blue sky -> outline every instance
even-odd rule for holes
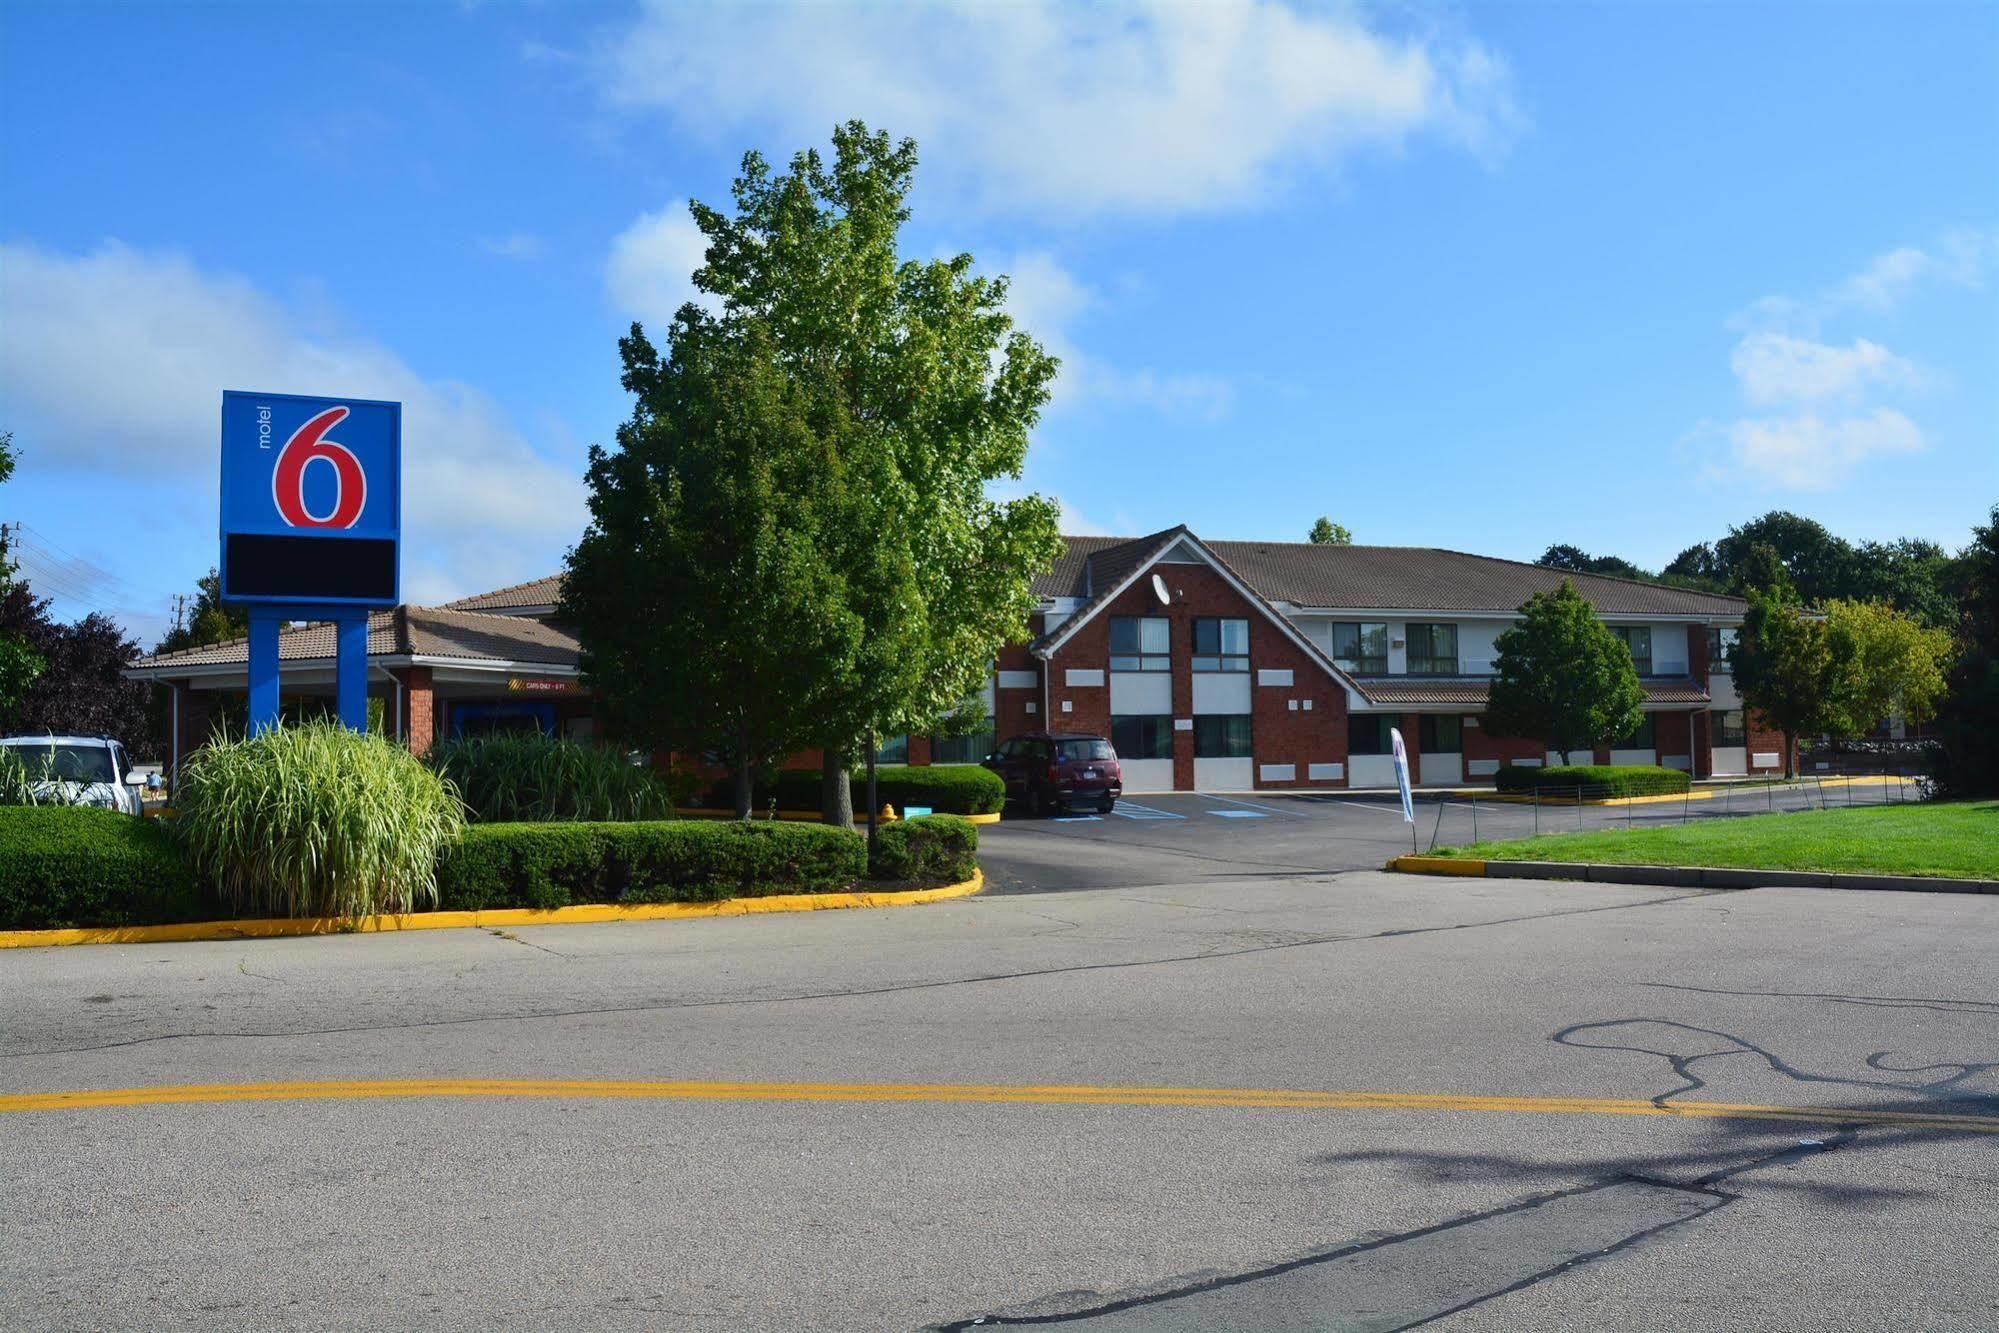
[[[698,258],[685,199],[721,200],[745,147],[782,159],[854,114],[921,142],[924,160],[907,246],[916,254],[967,249],[1016,280],[1016,314],[1066,361],[1024,484],[1062,499],[1071,531],[1148,531],[1184,520],[1207,537],[1298,539],[1325,512],[1371,543],[1444,546],[1528,559],[1558,540],[1652,564],[1773,506],[1797,509],[1856,539],[1918,534],[1958,546],[1999,493],[1999,6],[1945,5],[1100,6],[62,5],[0,5],[0,421],[24,456],[0,517],[28,524],[29,574],[68,616],[108,607],[150,644],[175,593],[215,561],[216,410],[224,387],[385,397],[406,402],[406,593],[434,601],[551,572],[580,527],[582,454],[625,416],[614,341],[630,318],[665,319]]]

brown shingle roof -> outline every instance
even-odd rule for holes
[[[368,653],[372,657],[405,655],[531,663],[556,668],[577,666],[578,642],[570,631],[530,618],[436,608],[406,607],[369,613]],[[132,667],[151,672],[247,665],[247,640],[240,638],[138,660]],[[280,662],[329,661],[335,657],[335,633],[331,622],[317,622],[284,628],[279,637]]]
[[[1403,676],[1387,677],[1362,677],[1356,682],[1370,701],[1378,705],[1486,707],[1489,699],[1489,678],[1477,677],[1436,678]],[[1658,705],[1682,704],[1697,705],[1711,702],[1708,692],[1695,679],[1642,679],[1646,703]]]
[[[531,607],[553,606],[559,601],[561,576],[557,574],[446,603],[443,609],[462,611],[499,611]]]

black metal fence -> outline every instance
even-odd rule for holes
[[[1704,782],[1679,793],[1630,796],[1604,786],[1544,787],[1531,792],[1480,794],[1452,793],[1418,805],[1415,835],[1430,848],[1510,840],[1548,833],[1647,828],[1686,823],[1696,820],[1918,802],[1930,795],[1928,772],[1821,770],[1790,779],[1747,779]]]

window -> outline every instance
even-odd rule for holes
[[[880,747],[876,753],[875,760],[878,765],[894,764],[902,765],[907,763],[908,745],[908,735],[883,738]]]
[[[116,783],[121,775],[115,772],[110,749],[101,745],[73,745],[44,742],[36,744],[11,746],[0,752],[10,753],[20,760],[31,779],[60,781],[83,784]]]
[[[1727,748],[1742,747],[1746,745],[1745,713],[1741,710],[1710,712],[1711,742],[1713,746]]]
[[[1251,717],[1246,714],[1207,714],[1194,717],[1195,758],[1246,758],[1251,756]]]
[[[1652,652],[1650,627],[1645,626],[1611,626],[1612,633],[1625,643],[1632,657],[1635,669],[1640,676],[1652,674]]]
[[[1407,626],[1407,671],[1411,674],[1446,675],[1456,674],[1458,670],[1457,626],[1453,624],[1429,623],[1412,623]]]
[[[1337,663],[1358,674],[1385,674],[1387,670],[1388,632],[1386,623],[1345,622],[1332,624],[1332,656]]]
[[[1454,715],[1426,715],[1419,718],[1419,748],[1422,753],[1448,754],[1461,752],[1461,719]]]
[[[1652,715],[1646,714],[1637,729],[1630,734],[1615,741],[1611,748],[1619,750],[1655,750],[1655,720]]]
[[[1728,674],[1731,669],[1726,651],[1734,637],[1732,633],[1724,637],[1725,631],[1716,627],[1708,627],[1706,631],[1706,648],[1709,674]]]
[[[1103,739],[1089,738],[1059,739],[1055,744],[1058,759],[1062,761],[1106,761],[1116,759],[1117,755],[1111,743]]]
[[[1173,751],[1171,715],[1128,715],[1111,717],[1111,738],[1119,759],[1126,760],[1171,759]]]
[[[1114,671],[1166,672],[1170,670],[1170,622],[1164,617],[1115,616],[1110,618],[1110,669]]]
[[[932,764],[979,763],[993,750],[996,720],[993,716],[986,716],[982,730],[967,735],[952,737],[932,737]]]
[[[1349,714],[1349,755],[1386,755],[1394,753],[1390,733],[1398,715],[1388,714]]]
[[[1198,618],[1193,621],[1193,647],[1192,670],[1196,672],[1248,672],[1248,619]]]

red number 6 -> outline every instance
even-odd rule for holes
[[[280,516],[290,527],[343,528],[352,527],[360,517],[366,501],[366,476],[356,456],[344,446],[323,437],[349,413],[346,407],[332,407],[310,419],[291,436],[278,455],[273,472],[273,498]],[[308,463],[321,459],[333,465],[336,479],[335,501],[330,513],[315,517],[306,507],[302,488]]]

